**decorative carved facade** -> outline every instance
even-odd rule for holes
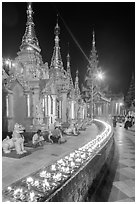
[[[19,51],[16,58],[12,62],[8,74],[3,68],[2,73],[3,84],[2,89],[3,110],[2,113],[3,131],[8,132],[13,131],[14,125],[17,123],[21,123],[25,127],[26,131],[35,131],[40,128],[47,129],[52,128],[57,121],[62,122],[85,119],[89,114],[88,108],[91,103],[91,95],[93,95],[94,104],[96,113],[101,113],[99,108],[100,100],[104,103],[110,103],[99,91],[96,86],[90,86],[96,83],[93,76],[98,67],[98,58],[95,46],[95,35],[93,31],[93,35],[92,50],[89,59],[89,63],[85,80],[88,86],[83,88],[84,98],[80,95],[78,71],[77,69],[74,85],[71,74],[70,55],[67,55],[67,65],[65,70],[61,55],[61,51],[59,43],[60,28],[57,19],[57,22],[54,30],[55,38],[55,43],[51,59],[50,68],[47,62],[43,63],[42,57],[40,53],[41,51],[38,40],[35,33],[35,25],[33,21],[33,15],[32,4],[28,2],[27,11],[27,19],[26,28]]]
[[[17,54],[17,57],[12,61],[12,65],[9,71],[9,76],[3,68],[2,72],[3,76],[3,100],[4,104],[3,111],[3,130],[8,132],[13,130],[15,123],[20,123],[25,127],[26,131],[35,131],[39,128],[47,129],[51,127],[58,120],[61,122],[65,122],[72,119],[76,118],[75,110],[72,104],[77,102],[76,95],[79,95],[80,98],[80,92],[76,81],[75,86],[74,88],[70,68],[70,58],[68,53],[67,58],[67,70],[64,69],[63,63],[60,51],[59,40],[60,28],[57,21],[54,32],[55,36],[55,44],[51,61],[50,68],[48,67],[48,63],[43,63],[42,57],[40,53],[41,50],[39,44],[38,40],[35,33],[35,25],[33,21],[33,15],[32,4],[28,2],[27,13],[27,20],[25,33],[22,39],[20,50]],[[78,75],[76,78],[78,82]]]

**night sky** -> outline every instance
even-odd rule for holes
[[[52,55],[54,46],[54,28],[56,24],[57,14],[59,12],[59,25],[61,30],[60,37],[61,54],[65,70],[66,68],[66,57],[68,50],[68,41],[69,43],[69,49],[71,60],[71,70],[73,81],[74,79],[77,68],[79,71],[79,76],[80,86],[83,82],[85,73],[86,73],[88,63],[86,58],[79,47],[80,47],[88,58],[92,47],[92,31],[95,31],[97,54],[98,52],[99,65],[105,73],[105,81],[114,93],[122,92],[126,94],[131,80],[131,76],[135,69],[135,3],[121,2],[108,2],[61,2],[63,3],[55,2],[39,2],[41,3],[34,2],[32,6],[33,6],[34,15],[33,15],[35,26],[36,35],[39,41],[42,57],[45,64],[46,61],[50,65]],[[17,53],[21,44],[22,38],[25,32],[26,22],[26,10],[27,4],[22,2],[9,3],[3,2],[2,5],[2,55],[5,59],[7,57],[14,59],[17,55]]]

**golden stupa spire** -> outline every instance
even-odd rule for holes
[[[59,40],[60,28],[58,24],[58,13],[57,15],[57,22],[54,30],[55,38],[55,44],[53,54],[51,61],[51,68],[56,68],[63,69],[63,64],[60,51]]]
[[[32,4],[33,3],[29,2],[27,8],[27,20],[25,33],[22,39],[22,44],[20,48],[21,48],[21,50],[23,49],[32,50],[34,49],[38,51],[39,52],[42,50],[40,49],[38,40],[36,36],[34,27],[35,25],[33,21],[33,15],[34,13],[32,9]]]
[[[79,79],[78,75],[79,73],[77,69],[76,73],[75,84],[75,93],[76,95],[80,95],[79,83]]]
[[[70,60],[69,47],[69,42],[68,44],[68,48],[67,61],[67,73],[70,80],[69,88],[72,89],[74,88],[73,82],[71,74],[70,65]]]

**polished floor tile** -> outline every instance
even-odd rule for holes
[[[129,159],[122,159],[120,160],[119,161],[119,162],[125,165],[130,166],[135,166],[135,162],[133,160]]]
[[[129,198],[125,199],[114,201],[117,202],[134,202],[134,200]]]
[[[120,155],[120,158],[129,158],[127,159],[131,158],[129,159],[135,158],[135,155],[130,153],[129,154],[127,153],[122,153],[124,154]]]
[[[117,170],[121,168],[123,168],[128,167],[126,165],[119,163],[117,167]]]
[[[127,167],[125,168],[120,169],[116,170],[121,174],[124,175],[129,178],[134,179],[135,179],[135,170],[133,168]]]
[[[118,126],[115,131],[115,140],[117,148],[118,154],[118,164],[113,182],[110,196],[108,201],[111,202],[134,202],[135,200],[135,132],[131,133],[131,131],[126,132],[124,128],[119,128]]]
[[[124,175],[117,171],[115,175],[114,181],[123,181],[129,178],[125,175]]]
[[[113,187],[109,196],[108,202],[113,202],[119,200],[126,199],[129,197],[117,188],[115,187]]]
[[[135,186],[134,186],[132,181],[130,180],[126,180],[124,181],[116,181],[112,184],[117,188],[118,188],[118,189],[129,197],[134,197],[135,193]]]

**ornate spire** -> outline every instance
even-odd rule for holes
[[[95,50],[95,33],[93,29],[93,35],[92,46],[92,50]]]
[[[54,30],[55,38],[55,44],[53,54],[51,61],[51,66],[49,67],[54,68],[63,69],[63,64],[60,52],[59,40],[60,28],[58,24],[58,14],[57,17],[57,22]]]
[[[34,49],[38,51],[39,53],[41,50],[39,46],[39,43],[35,33],[34,26],[35,26],[33,20],[33,13],[34,13],[32,9],[32,3],[29,2],[27,8],[27,17],[26,30],[24,35],[22,39],[22,44],[20,48],[21,50],[23,49],[32,50]]]
[[[67,72],[69,79],[70,83],[69,84],[69,88],[72,89],[74,88],[73,82],[71,74],[70,65],[70,57],[69,52],[68,50],[67,59]]]
[[[87,69],[88,73],[90,71],[92,73],[97,69],[98,65],[98,57],[95,45],[95,33],[93,29],[93,35],[92,44],[92,48],[89,58],[88,71]]]
[[[76,72],[75,85],[75,95],[78,95],[76,96],[80,95],[79,82],[78,73],[78,69]]]
[[[67,72],[69,72],[70,68],[70,61],[69,48],[69,42],[68,44],[68,48],[67,61]]]

